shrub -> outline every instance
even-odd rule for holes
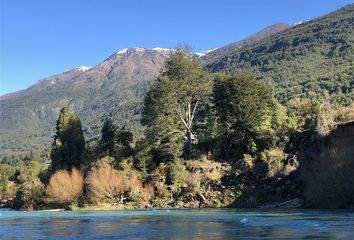
[[[7,190],[9,186],[9,179],[14,176],[16,170],[15,167],[13,167],[7,164],[0,164],[0,196],[7,191]]]
[[[320,106],[320,110],[316,128],[317,133],[324,136],[325,135],[329,134],[329,132],[335,128],[336,124],[335,120],[335,116],[337,115],[335,108],[328,102],[326,102]]]
[[[171,197],[171,194],[166,185],[165,185],[161,183],[156,183],[155,186],[157,196],[162,199],[169,198]]]
[[[88,186],[88,191],[89,199],[94,203],[104,202],[108,202],[112,204],[123,203],[124,199],[124,193],[127,189],[128,180],[125,176],[121,174],[116,170],[111,167],[108,161],[110,159],[100,159],[97,163],[91,170],[88,175],[86,182]]]
[[[33,210],[37,208],[38,204],[42,202],[43,193],[44,187],[42,183],[41,183],[38,178],[38,181],[32,182],[26,182],[20,185],[16,193],[15,200],[14,198],[13,208],[17,210]]]
[[[242,163],[244,168],[248,170],[251,170],[253,168],[254,164],[254,160],[251,155],[247,154],[245,154],[243,155],[243,159]]]
[[[274,176],[281,171],[282,171],[284,163],[284,151],[278,148],[275,148],[273,149],[266,150],[261,153],[261,160],[266,163],[267,169],[268,170],[267,175],[268,177],[272,177]]]
[[[83,175],[79,169],[73,168],[70,172],[66,170],[61,170],[54,173],[51,177],[47,186],[46,191],[47,198],[46,199],[48,203],[70,204],[71,203],[77,201],[82,194],[84,186],[84,179]]]
[[[338,107],[337,112],[336,121],[340,123],[343,122],[353,121],[354,119],[354,103],[352,103],[352,104],[346,107]]]
[[[41,169],[39,162],[35,161],[31,161],[23,168],[19,168],[15,174],[15,181],[18,187],[14,201],[13,208],[17,210],[31,210],[36,209],[38,205],[42,203],[43,197],[44,187],[38,176],[39,176]]]
[[[187,178],[186,185],[185,193],[192,194],[190,195],[195,195],[199,193],[201,190],[201,178],[199,174],[197,173],[191,173],[193,174],[189,174]]]
[[[154,187],[150,184],[145,184],[141,190],[140,191],[139,198],[141,199],[142,203],[147,204],[148,204],[150,200],[152,200],[154,196]]]
[[[186,178],[186,170],[185,166],[182,162],[181,160],[175,160],[174,162],[170,163],[169,164],[167,170],[167,184],[172,185],[175,187],[177,187],[179,189],[181,185],[182,185]]]
[[[120,162],[119,167],[121,170],[117,170],[112,167],[115,161],[113,158],[108,157],[104,157],[95,162],[90,171],[86,180],[88,187],[88,196],[92,203],[96,203],[107,202],[105,203],[116,204],[131,203],[137,206],[141,206],[142,203],[147,204],[154,194],[152,185],[147,184],[143,185],[141,179],[141,174],[133,168],[132,158],[128,158]]]

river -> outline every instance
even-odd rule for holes
[[[0,210],[0,239],[311,239],[354,239],[354,211],[299,210],[278,210],[232,209],[157,209],[155,210],[89,211],[69,211],[51,212],[37,211],[29,212]]]

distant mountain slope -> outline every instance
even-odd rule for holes
[[[231,53],[244,47],[255,43],[263,39],[274,35],[292,26],[284,23],[278,23],[267,27],[256,33],[240,41],[235,42],[227,45],[223,47],[215,49],[215,50],[208,52],[200,58],[203,63],[210,63],[215,61]]]
[[[91,68],[82,66],[41,80],[36,84],[27,89],[0,97],[0,161],[4,156],[22,153],[33,149],[48,150],[52,142],[56,120],[60,110],[64,104],[69,104],[82,120],[86,138],[91,142],[97,139],[103,120],[109,116],[113,118],[118,126],[126,126],[137,134],[141,134],[143,129],[139,122],[142,100],[150,82],[158,76],[171,50],[158,48],[152,49],[138,48],[122,49],[99,64]],[[204,55],[201,59],[209,70],[213,72],[224,71],[233,72],[237,70],[245,69],[253,72],[259,80],[265,81],[272,85],[278,98],[283,102],[297,96],[322,96],[328,94],[342,102],[354,101],[354,69],[353,65],[354,53],[354,17],[353,4],[325,16],[291,27],[281,24],[273,25],[246,39],[212,51]]]
[[[82,66],[41,80],[36,84],[25,90],[3,96],[0,100],[0,144],[0,157],[7,154],[18,153],[36,148],[42,150],[50,147],[55,127],[55,122],[62,107],[67,103],[81,117],[86,137],[90,140],[94,140],[99,133],[101,126],[101,122],[110,115],[116,121],[118,126],[126,125],[136,132],[141,132],[139,121],[141,101],[150,81],[157,77],[168,55],[171,50],[158,48],[154,49],[134,48],[119,51],[98,65],[91,68]]]
[[[329,94],[340,102],[345,103],[354,100],[354,69],[353,65],[354,53],[354,3],[325,16],[300,24],[285,30],[277,34],[235,51],[207,65],[208,70],[215,72],[222,71],[232,72],[242,69],[246,69],[254,73],[258,79],[265,81],[274,86],[275,92],[278,98],[283,102],[295,97],[307,96],[310,97],[321,97]]]

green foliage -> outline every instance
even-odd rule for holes
[[[51,156],[52,160],[52,164],[51,166],[53,171],[61,169],[70,169],[73,167],[79,167],[81,163],[81,156],[85,149],[85,140],[84,138],[80,119],[74,114],[70,110],[68,106],[64,106],[61,110],[56,126],[56,134],[54,138],[54,142],[52,148]]]
[[[316,128],[316,132],[321,135],[326,135],[330,133],[333,129],[335,129],[337,123],[336,120],[336,115],[337,115],[335,107],[328,101],[324,102],[326,103],[321,104],[320,108],[319,115]]]
[[[218,127],[217,116],[213,104],[213,100],[211,96],[205,103],[201,105],[199,109],[196,113],[194,129],[196,134],[198,137],[198,141],[193,153],[193,158],[200,158],[205,154],[209,156],[215,153],[216,142],[218,135]]]
[[[276,97],[282,104],[294,98],[305,98],[318,99],[325,98],[328,94],[336,101],[342,104],[350,104],[354,99],[354,69],[353,65],[354,53],[354,42],[353,13],[354,5],[352,4],[322,17],[292,27],[270,37],[241,48],[237,49],[218,60],[212,63],[207,65],[208,69],[214,72],[225,71],[232,73],[240,69],[246,69],[255,74],[256,78],[265,82],[274,87]]]
[[[141,171],[141,178],[142,182],[146,182],[148,179],[148,173],[152,171],[156,166],[155,162],[152,160],[151,155],[151,149],[150,144],[145,140],[147,139],[144,139],[137,142],[134,157],[134,161],[133,163],[134,167]]]
[[[244,154],[242,160],[242,164],[244,168],[244,169],[251,170],[253,169],[254,165],[254,160],[251,155],[247,154]]]
[[[18,170],[17,174],[15,181],[18,186],[18,191],[17,189],[15,200],[14,198],[13,208],[18,210],[21,209],[28,210],[32,210],[38,205],[43,202],[43,198],[44,186],[40,180],[39,175],[42,169],[40,164],[36,161],[32,161],[22,168]]]
[[[108,156],[112,157],[116,159],[118,166],[122,160],[129,157],[132,157],[134,153],[133,146],[134,137],[132,132],[123,128],[117,132],[115,125],[111,119],[107,119],[104,123],[101,132],[101,136],[100,140],[98,144],[98,148],[102,156]]]
[[[127,147],[132,143],[134,139],[133,137],[133,133],[130,131],[122,129],[122,130],[119,131],[116,138],[117,138],[117,142],[122,145],[122,146]]]
[[[113,156],[116,160],[117,165],[119,166],[122,162],[123,161],[128,158],[132,158],[134,154],[134,143],[133,145],[134,138],[132,132],[122,129],[116,133],[115,140],[115,152]]]
[[[176,132],[165,136],[159,140],[160,141],[152,145],[151,154],[152,159],[154,160],[156,164],[165,163],[173,161],[180,159],[183,153],[183,147],[184,145],[183,136],[180,132]]]
[[[114,156],[113,155],[115,151],[115,138],[116,130],[112,120],[111,119],[107,119],[104,123],[101,132],[101,137],[99,143],[99,147],[100,151],[106,155],[110,156]]]
[[[301,131],[310,129],[312,130],[316,128],[316,126],[319,116],[320,105],[318,101],[316,100],[311,100],[306,98],[302,99],[297,98],[290,100],[287,104],[287,110],[290,116],[295,120],[296,124],[296,129]]]
[[[1,99],[1,106],[0,125],[0,160],[7,155],[27,154],[32,149],[37,149],[44,153],[50,150],[52,142],[51,138],[55,133],[55,123],[63,105],[68,104],[77,113],[85,127],[84,132],[88,144],[95,143],[99,140],[100,132],[104,119],[111,118],[118,128],[128,126],[135,136],[141,137],[144,130],[140,123],[140,117],[143,98],[151,81],[157,77],[164,62],[167,57],[166,53],[151,49],[145,49],[144,54],[135,54],[138,49],[132,50],[125,55],[115,54],[101,64],[102,68],[93,69],[89,72],[74,71],[64,72],[42,80],[19,94],[9,95]],[[59,84],[51,84],[51,80],[56,82]],[[46,160],[51,159],[47,153]]]
[[[167,176],[166,180],[167,184],[175,186],[178,190],[184,181],[185,181],[186,177],[186,170],[185,166],[181,160],[176,160],[176,161],[169,163],[168,167],[167,168]]]
[[[30,154],[21,152],[2,158],[3,162],[15,165],[21,163],[26,165],[14,167],[7,164],[0,164],[0,194],[5,193],[14,180],[17,190],[14,207],[18,209],[32,209],[42,203],[44,186],[41,181],[48,182],[46,194],[52,197],[51,204],[64,203],[74,209],[78,208],[80,199],[89,200],[93,203],[107,202],[114,205],[129,204],[135,207],[142,203],[153,206],[222,206],[221,196],[232,196],[237,206],[252,207],[271,200],[282,200],[299,196],[298,189],[300,185],[293,177],[292,171],[297,170],[298,164],[286,173],[287,155],[284,150],[299,145],[292,159],[309,157],[303,166],[303,178],[305,186],[305,197],[310,206],[343,207],[353,204],[352,173],[353,141],[348,140],[352,135],[346,135],[346,140],[332,137],[349,132],[338,133],[339,129],[334,130],[338,123],[354,119],[353,105],[348,105],[354,100],[353,89],[353,47],[352,14],[354,4],[329,15],[294,27],[259,42],[253,41],[230,55],[207,66],[213,71],[226,71],[234,75],[216,74],[212,88],[212,75],[208,73],[193,55],[184,49],[178,49],[172,53],[159,77],[153,82],[144,99],[144,106],[141,110],[141,101],[148,84],[123,85],[119,97],[103,88],[101,94],[90,90],[79,92],[67,90],[68,96],[76,99],[75,106],[85,106],[80,112],[85,118],[85,131],[91,144],[85,152],[85,141],[79,117],[72,113],[67,105],[61,109],[56,126],[56,132],[51,154],[52,163],[49,171],[45,172],[39,162],[47,157],[42,151],[47,145],[31,148],[26,145],[31,139],[47,139],[49,126],[38,132],[29,130],[22,133],[33,137],[22,141],[24,149],[32,149]],[[289,140],[290,136],[295,136],[306,131],[308,139],[319,144],[315,158],[302,150],[304,141]],[[142,127],[137,123],[142,110],[141,123],[146,127],[145,138],[141,138]],[[212,155],[231,161],[219,163],[210,160]],[[101,119],[106,119],[101,129],[101,137],[96,145]],[[236,72],[240,67],[254,73],[256,78],[244,72]],[[324,135],[318,143],[314,140],[316,127],[317,133]],[[267,85],[273,86],[276,96],[285,106],[281,105],[273,96],[273,90]],[[28,115],[28,109],[20,108],[20,114]],[[74,167],[81,167],[83,171],[67,171]],[[54,100],[60,95],[48,96],[44,99]],[[11,136],[9,132],[1,130],[1,135]],[[95,100],[89,105],[86,101],[94,96]],[[49,174],[60,169],[49,180]],[[48,114],[39,110],[33,114]],[[1,141],[8,147],[11,141]],[[182,157],[195,160],[182,161]],[[28,101],[35,99],[29,95]],[[199,161],[202,155],[205,161]],[[101,158],[103,154],[110,157]]]
[[[222,75],[218,75],[215,80],[213,93],[215,108],[220,126],[220,150],[223,157],[239,156],[245,153],[254,154],[258,151],[270,146],[272,143],[272,139],[269,139],[269,133],[272,128],[272,119],[274,108],[274,100],[271,91],[263,84],[255,80],[252,76],[245,73],[240,72],[232,76]]]
[[[267,176],[272,177],[279,173],[283,170],[285,157],[284,154],[283,150],[278,148],[273,148],[275,149],[266,150],[260,153],[260,156],[261,160],[265,162],[267,167]]]
[[[15,171],[16,173],[16,168],[7,164],[0,164],[0,197],[8,188],[8,184],[11,178],[13,179],[14,177]]]
[[[204,70],[198,60],[193,57],[193,55],[184,51],[177,49],[170,57],[166,63],[164,70],[160,77],[153,83],[144,100],[143,114],[142,123],[147,126],[147,137],[149,141],[155,148],[158,155],[162,155],[164,159],[171,161],[180,157],[179,152],[183,150],[183,142],[186,147],[184,153],[188,159],[191,155],[193,142],[195,138],[193,131],[195,114],[201,104],[205,101],[207,96],[211,89],[211,78]]]

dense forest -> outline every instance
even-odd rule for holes
[[[207,68],[213,72],[224,71],[232,73],[239,69],[246,69],[253,73],[257,79],[266,82],[274,88],[276,97],[281,103],[285,103],[290,100],[297,97],[304,98],[313,98],[322,99],[330,96],[333,100],[342,104],[350,104],[354,99],[353,91],[354,85],[354,68],[353,64],[354,54],[354,30],[353,26],[354,22],[354,3],[327,15],[310,21],[308,21],[287,29],[271,37],[263,39],[251,45],[232,52],[213,62],[208,64]]]
[[[152,82],[158,75],[168,55],[169,50],[133,48],[118,52],[109,57],[99,64],[84,72],[75,69],[43,79],[29,89],[7,96],[1,96],[0,101],[1,112],[0,119],[0,162],[18,165],[29,159],[32,151],[44,161],[49,161],[50,157],[49,153],[55,122],[63,105],[67,104],[81,119],[87,145],[95,145],[99,139],[104,120],[110,117],[118,128],[127,127],[138,140],[144,136],[145,127],[139,122],[143,108],[143,99]],[[294,104],[306,104],[298,100],[323,103],[327,101],[347,107],[353,102],[354,72],[353,68],[354,50],[354,20],[353,15],[354,3],[325,16],[293,26],[273,26],[244,40],[215,50],[200,58],[208,71],[215,73],[224,72],[231,75],[240,70],[248,71],[256,80],[267,84],[274,93],[275,98],[291,112]],[[200,122],[194,124],[199,127]]]
[[[332,137],[354,130],[346,123],[354,120],[354,103],[343,104],[330,98],[317,100],[313,98],[295,97],[283,105],[274,96],[271,86],[257,79],[248,71],[237,71],[231,74],[223,73],[209,73],[192,53],[184,48],[178,48],[170,54],[160,75],[153,81],[144,97],[141,119],[141,124],[146,128],[143,136],[135,136],[128,124],[116,124],[109,116],[105,119],[98,141],[94,144],[87,144],[80,119],[66,104],[61,110],[56,123],[56,129],[50,153],[50,163],[45,164],[37,151],[25,157],[23,165],[0,164],[0,192],[3,205],[25,210],[54,208],[77,209],[140,208],[161,207],[271,207],[289,204],[296,206],[332,208],[354,207],[354,192],[345,187],[354,185],[354,178],[347,169],[353,169],[352,134],[340,146],[333,143]],[[349,130],[340,130],[349,126]]]

